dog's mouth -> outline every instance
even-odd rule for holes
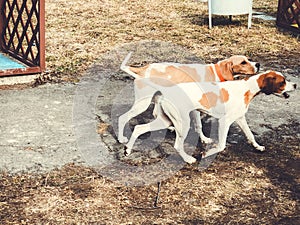
[[[283,96],[286,100],[287,99],[291,96],[286,92],[281,93],[283,94],[275,93],[274,95],[282,98]]]
[[[255,74],[236,74],[233,76],[234,80],[236,80],[247,79]]]
[[[256,66],[256,73],[258,73],[260,69],[260,64],[258,63],[254,66]]]
[[[289,98],[291,96],[286,92],[285,92],[282,94],[285,99]]]

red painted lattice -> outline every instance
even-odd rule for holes
[[[45,33],[44,4],[45,0],[0,0],[1,6],[1,17],[0,21],[1,41],[0,39],[1,50],[28,66],[28,68],[20,70],[9,71],[4,74],[17,73],[21,74],[42,72],[45,68]]]

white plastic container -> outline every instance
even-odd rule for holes
[[[251,26],[252,10],[252,0],[208,0],[209,18],[209,28],[213,27],[212,26],[212,15],[228,15],[230,16],[235,15],[239,15],[248,14],[248,28],[252,27]]]

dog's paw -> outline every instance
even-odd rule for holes
[[[131,149],[130,149],[125,146],[124,147],[124,155],[127,156],[131,154]]]
[[[208,151],[202,153],[202,159],[203,159],[210,156],[222,151],[224,149],[215,148],[211,148],[213,149],[209,149]]]
[[[265,146],[261,146],[259,145],[254,147],[259,151],[265,151]]]
[[[123,144],[128,142],[128,138],[124,136],[120,137],[119,136],[118,141]]]
[[[169,126],[168,129],[169,131],[174,132],[175,131],[175,127],[173,126]]]
[[[197,160],[197,159],[191,156],[186,156],[184,159],[184,161],[190,164],[192,164],[196,162]]]
[[[203,137],[201,137],[201,142],[205,144],[209,144],[213,142],[213,139],[209,138],[205,136]]]

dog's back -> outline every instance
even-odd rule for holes
[[[246,85],[246,81],[242,80],[238,81],[218,82],[207,82],[185,83],[181,83],[176,85],[168,86],[162,86],[154,82],[154,78],[150,79],[141,79],[146,85],[151,86],[162,93],[163,97],[174,104],[178,109],[183,110],[191,111],[196,109],[207,113],[216,118],[220,118],[229,111],[233,113],[243,115],[247,110],[248,103],[246,93],[244,90],[247,90]],[[182,106],[184,103],[185,107]]]

